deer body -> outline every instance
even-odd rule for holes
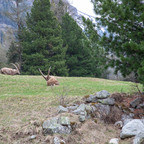
[[[0,72],[1,74],[12,75],[20,74],[20,72],[18,66],[12,63],[13,67],[14,65],[16,69],[8,68],[7,67],[1,68]]]
[[[39,70],[44,79],[47,81],[47,86],[50,86],[59,85],[59,83],[57,79],[53,76],[48,75],[51,73],[50,72],[51,67],[50,69],[49,67],[48,74],[46,77],[39,68]]]

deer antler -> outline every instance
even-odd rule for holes
[[[50,72],[51,66],[48,71],[47,80],[48,80],[50,76]]]
[[[47,77],[43,74],[41,70],[39,68],[39,71],[45,80],[47,81]]]

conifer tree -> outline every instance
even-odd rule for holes
[[[31,13],[27,15],[27,19],[26,20],[27,26],[23,32],[23,44],[22,42],[23,48],[23,69],[26,74],[39,74],[38,69],[39,67],[43,72],[47,73],[47,71],[50,66],[52,67],[51,71],[53,75],[58,75],[63,76],[68,74],[67,71],[68,73],[65,63],[65,59],[66,47],[63,47],[63,43],[62,36],[61,28],[56,18],[53,13],[50,9],[50,4],[49,0],[35,0],[33,4],[33,6],[31,10]]]
[[[93,76],[92,69],[93,65],[92,67],[91,57],[90,53],[89,44],[88,40],[80,27],[68,13],[66,13],[62,20],[62,34],[64,42],[64,45],[67,46],[67,51],[66,56],[67,64],[69,71],[69,75],[72,76]]]
[[[140,79],[143,84],[144,84],[144,5],[143,1],[139,0],[93,0],[94,7],[95,13],[100,16],[97,19],[97,26],[101,27],[101,26],[105,27],[108,31],[108,34],[104,34],[102,38],[102,44],[112,57],[111,58],[111,66],[115,67],[117,72],[119,69],[124,76],[125,76],[133,72],[135,73],[135,77]]]

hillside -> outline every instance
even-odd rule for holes
[[[48,118],[57,115],[57,108],[60,103],[61,98],[64,98],[63,101],[66,105],[69,105],[76,102],[77,103],[81,102],[82,98],[87,95],[93,94],[97,92],[102,90],[106,90],[111,93],[118,92],[124,92],[131,93],[133,88],[133,83],[129,82],[115,81],[103,79],[93,78],[71,77],[57,77],[60,83],[60,86],[50,87],[46,86],[46,81],[40,76],[15,76],[1,75],[0,73],[0,122],[1,124],[0,129],[0,133],[1,137],[0,138],[1,142],[6,143],[26,143],[30,144],[34,142],[35,143],[43,142],[45,143],[49,141],[54,136],[42,136],[41,129],[40,125],[37,130],[32,126],[35,122],[39,125],[43,121]],[[96,124],[91,121],[86,122],[81,128],[83,132],[83,136],[78,134],[76,138],[74,134],[73,136],[79,141],[79,138],[88,135],[85,133],[89,133],[90,141],[95,141],[94,136],[96,132],[99,139],[99,144],[103,144],[111,138],[118,136],[119,130],[110,125],[105,125],[98,120],[98,123]],[[35,133],[39,133],[39,135],[34,141],[28,140],[30,135]],[[72,137],[67,137],[72,143]],[[95,130],[91,127],[92,125],[97,128]],[[84,144],[90,144],[88,141]]]

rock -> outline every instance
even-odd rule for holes
[[[131,119],[132,120],[134,115],[130,114],[123,114],[121,118],[122,121],[124,121],[128,119]]]
[[[84,115],[80,115],[79,117],[79,121],[82,122],[83,122],[87,119],[86,118]]]
[[[66,121],[67,118],[64,118],[64,120],[60,118],[55,117],[49,120],[44,121],[44,122],[42,126],[43,130],[43,134],[45,135],[50,134],[51,135],[55,133],[64,134],[69,134],[71,131],[72,130],[70,125],[65,126],[60,124],[62,123],[66,125],[67,124],[70,122]]]
[[[54,138],[54,144],[65,144],[65,141],[60,139],[61,138],[55,137]]]
[[[96,93],[96,98],[100,99],[104,99],[109,97],[110,95],[110,93],[105,90],[103,90]]]
[[[119,144],[119,139],[118,138],[114,138],[110,140],[109,143],[110,144]]]
[[[70,125],[70,121],[68,117],[61,116],[60,118],[59,116],[58,123],[64,126],[66,126]]]
[[[101,114],[104,115],[108,115],[110,112],[110,106],[108,105],[99,104],[95,104],[96,110],[97,111]]]
[[[140,104],[135,108],[140,109],[144,109],[144,102],[143,104]]]
[[[140,132],[140,133],[137,134],[139,135],[136,135],[133,141],[133,144],[143,144],[144,142],[144,132]]]
[[[60,105],[58,108],[58,113],[68,112],[68,109]]]
[[[96,101],[97,103],[97,99],[96,94],[94,95],[90,95],[86,100],[86,102],[90,103],[91,102],[95,103]]]
[[[99,102],[106,105],[114,105],[115,104],[115,100],[112,98],[108,98],[104,99],[101,99],[97,101]]]
[[[32,140],[36,138],[38,136],[36,135],[32,135],[31,137],[30,135],[30,140]]]
[[[73,113],[79,115],[77,114],[81,114],[80,113],[85,111],[86,105],[85,104],[81,104],[77,109],[73,111]]]
[[[68,110],[74,110],[78,108],[78,105],[75,105],[67,107]]]
[[[125,119],[123,122],[124,126],[131,121],[135,119]]]
[[[123,127],[121,131],[120,136],[122,138],[126,138],[138,135],[140,132],[144,132],[144,124],[140,121],[142,120],[137,119],[133,119],[135,120],[132,120],[125,125]]]
[[[134,108],[135,108],[141,103],[142,99],[138,97],[139,98],[137,98],[131,102],[130,101],[130,106]]]
[[[121,128],[123,127],[123,122],[121,121],[117,121],[114,125],[116,126],[114,127]]]

